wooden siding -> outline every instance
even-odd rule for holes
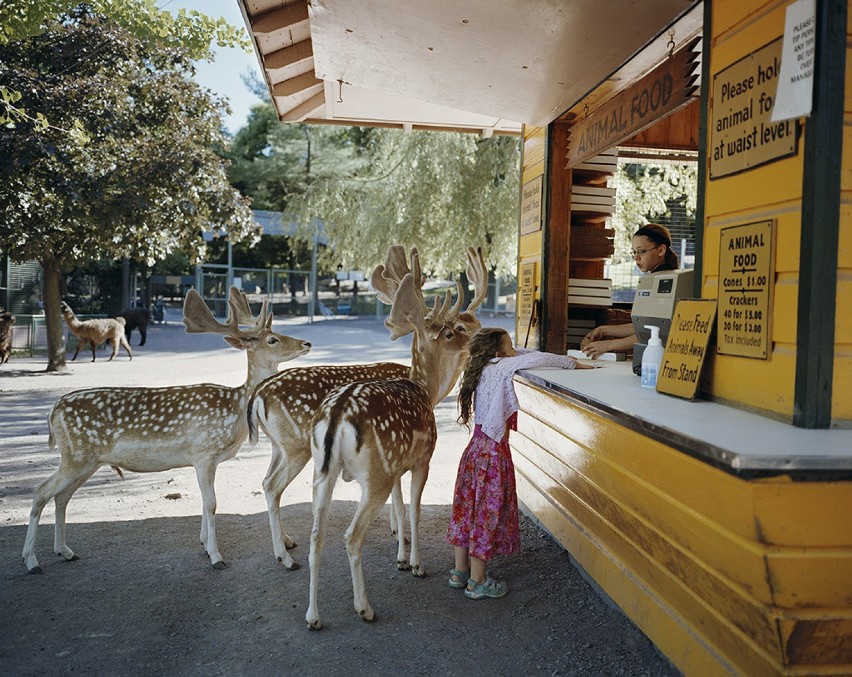
[[[515,382],[522,412],[512,442],[520,499],[620,607],[685,674],[852,674],[852,523],[847,519],[852,506],[852,482],[792,482],[783,476],[752,481],[741,479],[619,425],[564,397],[527,383]]]

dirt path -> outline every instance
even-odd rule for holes
[[[134,348],[135,360],[73,364],[68,375],[38,374],[44,365],[37,359],[15,358],[0,370],[0,660],[4,675],[255,675],[288,674],[333,675],[419,674],[678,675],[630,621],[602,600],[571,564],[569,556],[545,533],[523,518],[523,554],[494,561],[493,573],[509,582],[512,592],[502,600],[471,602],[445,584],[452,553],[444,540],[457,458],[468,437],[455,423],[455,402],[445,402],[438,408],[439,440],[424,498],[422,522],[423,559],[429,575],[421,580],[395,568],[396,547],[388,531],[388,507],[369,531],[363,557],[367,590],[379,620],[368,625],[352,609],[351,581],[341,537],[354,511],[358,488],[338,482],[326,541],[319,598],[324,630],[310,633],[304,622],[308,583],[307,557],[310,528],[310,466],[291,484],[282,502],[288,532],[302,544],[292,552],[304,568],[287,572],[273,559],[261,483],[269,456],[268,441],[221,466],[217,478],[219,545],[230,568],[213,571],[198,542],[200,497],[192,468],[119,479],[110,469],[101,469],[70,501],[68,540],[81,559],[68,564],[52,554],[52,503],[44,513],[36,551],[45,575],[28,575],[20,559],[33,486],[57,467],[57,455],[46,448],[46,414],[61,392],[104,383],[116,385],[215,382],[237,385],[245,375],[245,358],[216,337],[188,336],[175,324],[151,329],[146,347]],[[407,345],[389,342],[381,324],[370,320],[317,322],[312,325],[276,323],[277,330],[313,341],[316,348],[304,363],[328,363],[345,354],[351,362],[407,358]]]

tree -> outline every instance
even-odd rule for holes
[[[42,130],[31,119],[20,121],[14,129],[0,128],[0,248],[16,260],[39,260],[45,271],[44,299],[48,337],[48,371],[65,367],[59,307],[60,271],[92,260],[130,258],[152,264],[180,247],[195,261],[203,257],[202,231],[221,227],[234,241],[257,236],[247,203],[227,182],[224,162],[214,149],[225,146],[219,110],[225,105],[191,81],[192,64],[180,49],[138,39],[117,24],[80,6],[46,27],[36,36],[0,45],[0,77],[22,94],[26,109],[47,112],[59,125]],[[77,119],[90,142],[81,144],[61,130]]]
[[[654,163],[639,163],[620,164],[611,184],[616,188],[616,210],[610,225],[616,230],[614,262],[618,263],[631,260],[632,236],[637,229],[651,220],[668,214],[672,203],[683,204],[686,214],[694,218],[697,205],[697,166],[693,164]]]
[[[108,17],[141,40],[167,47],[179,47],[188,58],[196,60],[208,58],[212,41],[221,46],[239,46],[249,50],[249,41],[244,29],[232,26],[222,18],[215,19],[197,11],[181,9],[175,14],[159,8],[153,0],[87,0],[86,4],[96,14]],[[78,0],[4,0],[0,9],[0,46],[40,34],[48,23],[67,13],[80,4]],[[31,111],[21,104],[21,91],[7,86],[0,72],[0,124],[14,124],[26,120],[45,130],[53,120],[42,111]],[[81,134],[78,126],[72,124],[67,130],[80,141],[85,141],[85,135]]]
[[[497,273],[514,273],[516,265],[520,151],[518,140],[512,137],[479,138],[469,134],[442,132],[405,132],[385,129],[361,130],[358,145],[368,160],[344,176],[311,171],[301,191],[290,196],[285,212],[295,223],[310,224],[321,219],[330,244],[323,254],[349,269],[370,270],[381,261],[388,246],[399,241],[419,248],[424,266],[434,275],[445,275],[457,270],[469,246],[482,246],[486,259]]]

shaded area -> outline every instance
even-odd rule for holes
[[[309,632],[303,619],[307,604],[310,506],[304,503],[288,506],[286,515],[292,533],[302,544],[292,552],[304,568],[289,573],[279,566],[270,553],[266,515],[219,515],[220,544],[229,555],[229,570],[213,571],[198,542],[197,517],[165,518],[69,525],[69,541],[82,558],[69,564],[52,555],[46,533],[39,545],[45,576],[27,575],[19,561],[24,527],[0,527],[0,555],[5,563],[0,590],[0,605],[11,613],[0,636],[0,657],[6,674],[288,674],[369,675],[411,672],[419,674],[678,675],[629,621],[604,603],[572,567],[565,552],[526,518],[522,518],[523,553],[494,561],[493,572],[510,583],[511,593],[503,599],[473,602],[445,584],[452,556],[442,537],[449,517],[449,506],[423,507],[424,560],[428,575],[421,580],[395,568],[396,549],[387,527],[387,508],[367,534],[364,565],[368,594],[379,619],[370,625],[360,620],[352,608],[351,584],[342,535],[356,507],[350,500],[333,502],[321,572],[319,605],[325,627],[321,632]]]

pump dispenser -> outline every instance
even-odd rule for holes
[[[650,337],[648,344],[643,353],[641,363],[641,387],[656,388],[658,375],[664,352],[661,340],[659,336],[660,327],[653,325],[644,325],[650,332]]]

